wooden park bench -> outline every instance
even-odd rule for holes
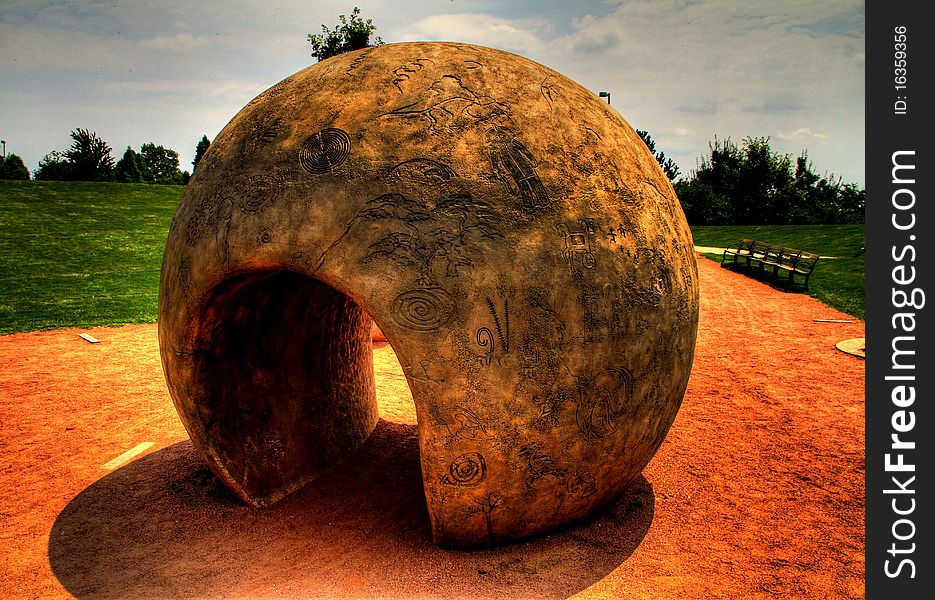
[[[725,249],[721,261],[722,266],[732,266],[746,269],[754,272],[759,276],[769,276],[777,283],[791,289],[795,283],[795,276],[800,276],[805,290],[808,290],[808,280],[818,260],[818,255],[791,248],[771,245],[753,240],[745,239],[734,245]]]

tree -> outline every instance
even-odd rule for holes
[[[210,146],[210,142],[205,134],[199,142],[198,142],[196,146],[194,158],[192,163],[193,167],[193,174],[197,167],[197,166],[207,150]]]
[[[371,19],[364,20],[360,18],[360,11],[359,7],[354,7],[349,19],[344,15],[339,15],[340,24],[335,26],[333,30],[329,30],[323,23],[321,27],[322,35],[308,34],[307,38],[312,47],[311,56],[321,61],[337,55],[371,46],[383,45],[381,37],[376,37],[371,45],[370,38],[376,29]]]
[[[95,133],[88,130],[79,128],[70,133],[73,142],[71,147],[62,154],[69,166],[69,179],[83,181],[104,181],[112,179],[112,174],[115,162],[111,154],[111,147]]]
[[[10,153],[0,159],[0,179],[9,180],[30,180],[30,174],[21,157],[13,153]]]
[[[703,158],[689,178],[676,181],[675,188],[690,224],[746,225],[787,224],[863,223],[864,191],[853,184],[843,184],[840,178],[817,176],[804,151],[793,164],[791,157],[773,151],[766,137],[747,137],[739,145],[728,139],[709,142],[709,156]]]
[[[663,151],[656,151],[656,145],[650,134],[644,130],[637,129],[636,132],[643,140],[662,168],[664,172],[670,181],[674,181],[680,175],[680,170],[678,166],[672,159],[667,157]]]
[[[179,167],[178,152],[161,146],[157,146],[152,143],[144,143],[141,147],[139,154],[143,181],[148,183],[163,184],[181,184],[183,177]]]
[[[44,158],[39,161],[38,168],[34,174],[35,180],[56,181],[62,181],[71,179],[71,165],[65,158],[61,152],[53,150],[47,154]]]
[[[143,181],[140,155],[128,146],[122,158],[116,164],[114,171],[115,180],[119,182],[128,183],[139,183]]]

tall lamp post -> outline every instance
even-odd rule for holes
[[[607,98],[607,103],[610,104],[611,102],[611,96],[610,92],[606,91],[600,91],[599,93],[599,97],[602,98]]]

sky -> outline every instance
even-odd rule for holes
[[[89,128],[110,144],[118,160],[126,147],[150,142],[179,151],[181,169],[191,170],[195,146],[204,134],[211,140],[250,99],[291,74],[315,63],[306,35],[337,24],[339,17],[358,5],[385,42],[441,40],[480,44],[516,53],[557,70],[591,90],[611,92],[611,104],[633,127],[648,130],[658,145],[687,174],[696,167],[714,139],[768,137],[776,151],[797,156],[806,149],[816,171],[864,186],[864,2],[849,0],[397,0],[263,0],[137,0],[0,0],[0,138],[34,170],[47,152],[68,148],[72,129]]]

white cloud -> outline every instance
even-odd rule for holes
[[[431,15],[415,22],[398,35],[399,41],[456,41],[494,47],[519,54],[528,55],[543,51],[545,45],[536,32],[547,27],[547,23],[542,20],[519,19],[513,20],[501,18],[486,14],[468,13]]]
[[[777,134],[777,138],[784,141],[798,141],[821,140],[825,140],[829,139],[829,136],[824,134],[813,132],[809,127],[803,127],[787,132],[779,131]]]
[[[164,35],[142,40],[141,45],[147,48],[158,50],[168,50],[185,53],[211,45],[211,40],[204,37],[199,37],[187,32],[180,32],[174,35]]]

